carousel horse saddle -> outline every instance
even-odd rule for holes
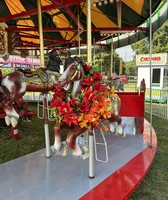
[[[45,69],[43,68],[39,68],[35,71],[28,71],[20,69],[18,70],[22,73],[23,73],[26,78],[31,78],[36,77],[40,78],[43,83],[49,82],[48,81],[48,75]]]

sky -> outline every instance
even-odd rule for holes
[[[125,46],[120,48],[118,48],[115,50],[124,61],[129,62],[127,61],[132,61],[133,60],[133,56],[135,55],[130,45]]]

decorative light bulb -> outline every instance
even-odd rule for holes
[[[108,3],[108,1],[106,0],[104,1],[104,5],[107,5]]]
[[[114,1],[115,0],[110,0],[108,1],[112,4]]]

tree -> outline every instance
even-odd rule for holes
[[[166,21],[164,25],[153,34],[152,45],[152,53],[167,53],[168,51],[168,21]],[[148,54],[150,52],[149,43],[149,38],[146,38],[133,44],[131,46],[135,51],[136,49],[136,54]]]
[[[137,73],[136,69],[137,70],[136,68],[135,57],[133,61],[126,62],[126,74],[131,76],[135,76]]]
[[[110,75],[111,59],[111,52],[107,51],[102,51],[104,52],[97,52],[94,56],[93,54],[92,61],[92,66],[97,68],[99,72],[100,72],[104,75],[110,76],[108,75]],[[123,58],[120,58],[118,54],[115,52],[114,51],[113,58],[113,68],[112,72],[115,73],[119,74],[119,72],[120,60]],[[124,62],[122,59],[123,70],[123,74],[125,74],[125,68],[126,70]],[[82,59],[83,58],[86,63],[87,61],[87,55],[82,55]]]

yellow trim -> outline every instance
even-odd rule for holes
[[[117,25],[106,16],[96,7],[92,4],[91,7],[92,23],[97,27],[117,27]],[[82,8],[84,9],[82,10],[85,15],[87,16],[87,11],[86,4],[85,6],[82,2],[81,7]]]
[[[77,69],[71,78],[71,81],[73,81],[73,80],[77,74],[78,72],[78,71]]]
[[[143,6],[144,4],[144,0],[130,0],[132,1],[128,0],[122,0],[122,2],[126,4],[126,5],[132,9],[137,13],[140,15],[141,15]]]
[[[72,28],[72,26],[70,26],[68,19],[62,14],[56,15],[57,13],[61,13],[59,9],[55,9],[53,10],[52,10],[48,12],[46,12],[50,15],[54,15],[54,14],[57,16],[53,16],[53,21],[56,27],[61,28],[63,27],[68,28]],[[74,32],[70,31],[64,32],[66,31],[59,31],[59,33],[63,36],[61,37],[67,40],[69,40],[74,36]],[[43,1],[41,2],[43,6],[50,5],[53,3],[51,1],[47,1],[47,3],[45,0],[41,0]]]
[[[14,0],[14,4],[11,0],[6,0],[5,2],[9,10],[12,15],[19,13],[24,12],[26,11],[21,2],[19,1],[21,0]],[[28,18],[25,20],[19,20],[17,23],[17,24],[19,27],[30,26],[34,27],[34,24],[30,18],[29,20],[30,16],[28,16],[24,18]],[[39,44],[39,39],[35,39],[23,37],[24,38],[20,38],[24,41],[31,42],[38,44]],[[30,32],[29,33],[29,34],[37,36],[40,35],[36,32],[32,32],[34,31]],[[25,32],[21,32],[26,34],[28,33]]]

